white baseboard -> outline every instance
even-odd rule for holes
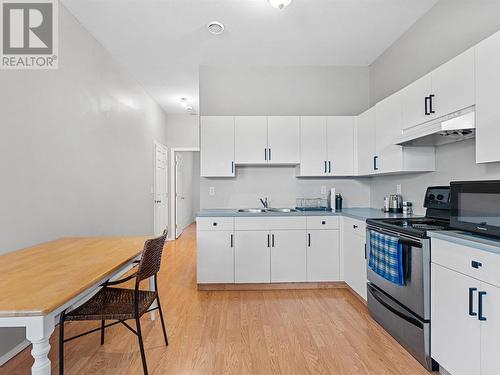
[[[18,354],[27,347],[31,344],[27,339],[26,339],[13,348],[8,352],[0,357],[0,366],[4,365],[4,364]]]

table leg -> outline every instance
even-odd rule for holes
[[[155,291],[155,288],[154,277],[150,277],[149,280],[149,290],[151,291]],[[150,314],[151,320],[155,320],[155,311],[151,311]],[[153,308],[157,307],[157,301],[155,300],[151,306],[151,308]]]
[[[34,359],[31,371],[32,375],[50,375],[51,371],[51,363],[48,357],[50,350],[49,338],[54,330],[54,316],[40,316],[38,317],[29,318],[26,327],[26,334],[27,338],[32,344],[32,349],[31,354]]]

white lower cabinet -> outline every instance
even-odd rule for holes
[[[234,273],[236,283],[270,283],[271,277],[270,232],[266,230],[257,230],[253,231],[235,231]]]
[[[303,230],[293,230],[291,231],[273,231],[270,233],[271,237],[271,282],[302,282],[307,280],[306,271],[306,257],[305,238]]]
[[[234,250],[233,246],[234,242],[233,231],[224,230],[220,231],[199,230],[197,233],[197,282],[201,284],[204,283],[234,283]]]
[[[431,357],[452,375],[491,375],[500,373],[500,357],[497,352],[500,347],[500,285],[492,285],[491,282],[497,283],[500,272],[500,255],[479,250],[474,248],[432,238],[431,290],[431,319],[432,323],[431,342]]]
[[[307,280],[319,282],[322,281],[336,281],[340,280],[340,255],[339,230],[308,230],[307,237]]]
[[[343,269],[345,282],[359,295],[366,300],[367,298],[367,281],[365,243],[366,245],[365,222],[345,217],[344,216],[343,221],[342,243],[343,242],[342,250],[344,271]]]

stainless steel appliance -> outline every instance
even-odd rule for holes
[[[375,231],[399,238],[403,246],[403,269],[405,282],[403,286],[397,285],[385,279],[367,267],[368,287],[368,308],[373,318],[380,324],[426,368],[430,370],[436,369],[437,365],[430,357],[430,252],[431,242],[426,233],[431,230],[446,230],[449,226],[449,207],[450,187],[439,186],[428,188],[425,197],[424,205],[427,209],[425,217],[394,218],[388,219],[367,219],[367,254],[368,260],[370,255],[370,234]]]
[[[389,212],[394,213],[401,213],[402,211],[402,204],[403,200],[401,195],[399,194],[391,194],[389,198]]]
[[[452,228],[493,237],[500,238],[500,180],[494,181],[451,182],[451,210],[450,225]]]

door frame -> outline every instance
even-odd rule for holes
[[[173,229],[169,231],[168,240],[175,240],[177,231],[176,228],[176,213],[177,209],[176,204],[176,167],[175,152],[200,152],[200,147],[173,147],[170,148],[169,163],[169,196],[169,227]]]

